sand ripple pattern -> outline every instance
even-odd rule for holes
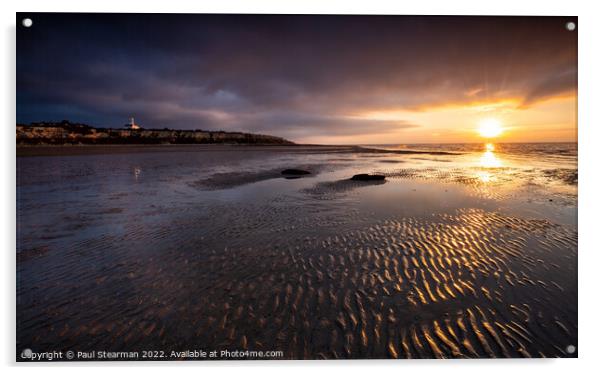
[[[247,227],[232,225],[220,235],[208,228],[225,228],[218,215],[208,214],[214,221],[210,227],[184,221],[152,229],[152,237],[145,226],[133,224],[124,236],[103,236],[80,242],[49,259],[43,257],[21,262],[23,275],[18,294],[20,314],[18,343],[35,349],[53,347],[84,350],[215,349],[283,350],[287,359],[352,358],[423,358],[544,357],[567,356],[566,347],[577,343],[576,300],[577,233],[544,220],[527,220],[469,208],[452,214],[440,214],[422,218],[394,218],[369,224],[349,218],[358,224],[355,229],[333,230],[347,225],[327,224],[329,219],[293,221],[294,217],[312,217],[293,212],[288,223],[272,212],[254,213],[259,218]],[[45,260],[43,271],[33,273],[31,263]],[[132,253],[130,245],[141,240],[145,248]],[[177,236],[171,231],[178,226]]]

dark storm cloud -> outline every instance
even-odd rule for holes
[[[415,126],[402,121],[370,121],[353,117],[364,111],[388,109],[421,109],[444,104],[513,97],[522,100],[525,106],[576,89],[576,33],[565,30],[566,17],[462,17],[197,15],[27,14],[35,20],[32,29],[20,27],[17,34],[17,119],[21,122],[68,119],[104,126],[120,126],[131,114],[148,127],[198,128],[255,131],[293,137],[308,134],[387,134],[395,130]]]

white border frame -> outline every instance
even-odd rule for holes
[[[602,32],[601,6],[592,1],[542,1],[506,0],[495,3],[472,0],[439,1],[333,0],[328,1],[304,0],[286,2],[281,0],[219,0],[198,2],[173,0],[150,3],[145,1],[104,0],[100,2],[83,2],[79,0],[66,0],[40,1],[17,0],[1,3],[3,27],[1,73],[4,87],[0,94],[4,121],[0,126],[1,158],[4,173],[2,187],[2,221],[1,226],[3,269],[1,282],[0,363],[9,372],[62,374],[76,373],[103,374],[107,371],[136,371],[135,367],[142,367],[151,374],[163,374],[168,368],[196,374],[200,371],[248,372],[252,374],[278,373],[299,374],[309,371],[342,371],[354,373],[401,371],[424,373],[439,372],[469,374],[506,374],[519,369],[566,375],[572,372],[586,371],[598,366],[598,342],[601,336],[599,313],[601,306],[599,289],[602,260],[599,222],[602,211],[600,195],[600,171],[602,131],[601,100],[597,93],[602,86],[601,73],[602,57],[600,36]],[[137,12],[188,13],[275,13],[334,14],[435,14],[458,15],[553,15],[578,16],[579,44],[579,208],[579,359],[515,360],[455,360],[369,361],[365,360],[339,361],[205,362],[167,363],[79,363],[15,364],[15,204],[16,200],[14,127],[15,121],[15,41],[17,12]]]

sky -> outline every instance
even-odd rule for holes
[[[17,13],[17,123],[69,120],[100,127],[122,127],[132,115],[143,128],[160,128],[241,131],[280,136],[299,143],[348,144],[448,143],[484,141],[479,129],[485,123],[497,122],[500,131],[495,142],[577,141],[577,30],[568,31],[565,24],[578,21],[576,17],[340,16],[280,15],[70,14]],[[20,24],[23,17],[30,17],[34,24],[29,29]]]

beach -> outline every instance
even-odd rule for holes
[[[221,350],[282,351],[282,359],[389,358],[574,357],[577,335],[577,143],[477,144],[427,145],[299,146],[197,145],[22,147],[17,152],[17,354],[26,348],[39,352],[55,350],[96,351],[156,351]],[[349,178],[361,172],[386,176],[383,181],[353,181]],[[281,171],[292,168],[310,172],[300,176],[284,176]]]

